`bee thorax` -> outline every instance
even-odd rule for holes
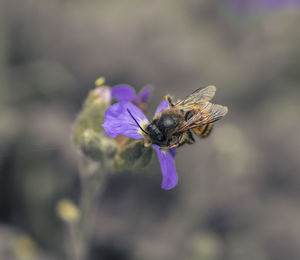
[[[164,115],[158,120],[157,124],[159,129],[164,132],[170,129],[173,129],[177,127],[178,125],[178,117],[175,115],[168,114]]]

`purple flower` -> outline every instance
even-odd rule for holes
[[[129,101],[141,108],[143,111],[144,109],[145,103],[147,102],[150,97],[152,91],[152,87],[151,86],[147,86],[142,89],[138,95],[136,95],[135,91],[131,86],[127,85],[115,85],[117,86],[111,88],[111,94],[113,98],[119,101]]]
[[[244,12],[254,11],[265,10],[272,10],[282,8],[286,8],[300,6],[300,0],[241,0],[226,0],[225,3],[227,2],[231,7],[237,11]]]
[[[144,130],[146,126],[149,122],[143,112],[135,105],[127,101],[122,101],[115,104],[108,108],[105,113],[105,119],[102,125],[105,131],[109,136],[114,138],[120,135],[126,136],[133,139],[144,139]],[[163,177],[162,186],[163,189],[168,190],[172,188],[176,185],[178,180],[176,171],[175,166],[175,148],[167,149],[169,150],[163,149],[156,145],[153,146],[158,156],[160,163]],[[156,114],[168,108],[168,103],[165,99],[158,107],[155,113]],[[141,94],[137,97],[141,98]]]

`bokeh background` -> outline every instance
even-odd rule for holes
[[[151,165],[144,170],[135,173],[128,171],[112,175],[96,203],[97,219],[93,232],[88,259],[118,260],[141,259],[267,260],[300,259],[300,137],[300,101],[300,35],[299,31],[300,15],[299,2],[281,1],[225,1],[167,0],[163,1],[51,0],[2,0],[0,8],[0,259],[69,259],[64,246],[68,241],[65,225],[55,214],[55,204],[62,198],[71,198],[76,204],[81,194],[78,162],[81,155],[72,142],[72,126],[85,98],[98,76],[105,76],[109,85],[127,83],[139,90],[148,83],[155,87],[149,106],[149,118],[166,92],[180,99],[201,86],[212,84],[218,86],[214,102],[229,106],[229,114],[217,123],[212,135],[191,146],[186,145],[179,150],[175,159],[180,183],[171,191],[160,190],[161,176],[158,162],[154,155]]]

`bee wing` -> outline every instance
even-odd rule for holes
[[[202,125],[212,123],[218,120],[227,114],[228,110],[229,109],[225,106],[209,103],[211,102],[206,102],[205,106],[202,108],[193,116],[178,129],[179,132],[183,132],[193,128],[198,127]]]
[[[206,87],[200,88],[196,90],[191,94],[187,96],[187,97],[183,99],[178,101],[175,105],[176,106],[189,106],[195,104],[200,105],[200,106],[205,104],[209,101],[214,97],[216,91],[216,87],[211,85]]]

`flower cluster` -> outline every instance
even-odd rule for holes
[[[132,103],[127,101],[121,101],[108,108],[105,114],[105,120],[102,125],[105,131],[110,137],[115,138],[121,135],[134,139],[138,140],[144,138],[143,134],[143,129],[149,122],[142,110]],[[161,166],[163,177],[162,188],[168,190],[172,188],[176,185],[178,180],[174,162],[175,154],[175,148],[169,149],[168,150],[160,148],[158,145],[153,145],[154,148],[158,156]],[[168,104],[167,100],[163,100],[156,110],[155,115],[159,113],[168,108]]]
[[[133,88],[127,85],[119,85],[112,87],[104,85],[106,79],[100,78],[95,82],[96,88],[92,89],[85,101],[82,109],[77,118],[74,128],[74,140],[85,156],[95,161],[98,161],[102,163],[102,167],[105,167],[114,170],[137,169],[145,166],[151,161],[152,149],[143,146],[141,143],[126,137],[110,138],[106,135],[101,125],[104,121],[104,113],[114,102],[123,101],[131,102],[143,110],[146,108],[146,103],[150,97],[152,89],[150,86],[146,86],[140,93],[136,94]]]
[[[150,162],[153,150],[155,150],[160,162],[163,177],[162,188],[168,190],[174,187],[178,182],[175,166],[175,148],[168,149],[164,149],[157,145],[153,145],[146,148],[143,141],[145,134],[144,130],[149,123],[149,121],[145,115],[146,104],[151,94],[152,88],[149,86],[144,87],[137,95],[131,86],[127,85],[117,85],[113,87],[105,86],[105,78],[99,78],[95,83],[96,87],[89,94],[80,113],[77,118],[74,131],[74,141],[80,148],[84,155],[93,160],[101,162],[102,167],[114,170],[138,169],[144,167]],[[163,100],[156,110],[155,116],[168,108],[168,100]]]
[[[296,8],[300,8],[300,1],[298,0],[242,0],[244,1],[236,0],[227,0],[222,3],[227,5],[233,9],[242,13],[249,12],[254,12],[266,10],[264,11],[270,11],[278,9]]]

